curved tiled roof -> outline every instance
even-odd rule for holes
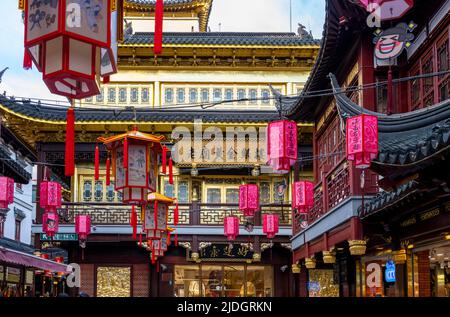
[[[341,90],[334,75],[330,74],[332,87],[335,94],[336,103],[340,116],[344,119],[362,113],[374,115],[378,117],[379,140],[379,153],[377,159],[371,164],[376,165],[383,165],[400,166],[418,162],[444,149],[450,149],[450,99],[445,100],[439,104],[407,113],[388,115],[370,111],[361,107],[350,100]]]
[[[154,5],[156,4],[156,0],[126,0],[126,3],[144,5]],[[170,5],[183,4],[192,3],[196,0],[165,0],[164,3],[166,5]]]
[[[406,183],[400,186],[396,190],[390,191],[384,191],[378,194],[367,203],[364,204],[364,211],[361,206],[358,209],[358,213],[361,218],[367,217],[368,216],[397,202],[413,192],[416,188],[417,182],[413,180]]]
[[[312,39],[304,39],[298,36],[294,33],[261,33],[239,32],[165,32],[163,35],[163,43],[166,44],[181,45],[179,44],[190,45],[244,45],[281,46],[297,46],[312,45],[317,46],[320,44],[320,40]],[[153,39],[154,33],[146,32],[137,32],[125,39],[122,45],[153,45]]]
[[[195,119],[201,119],[205,123],[241,122],[244,123],[262,123],[271,121],[278,118],[278,114],[274,109],[273,111],[267,110],[211,110],[207,109],[203,110],[157,109],[125,107],[123,109],[79,108],[75,109],[76,122],[92,123],[103,122],[134,122],[136,117],[136,122],[188,122],[192,123]],[[41,121],[48,121],[58,123],[64,123],[66,119],[66,108],[58,106],[44,105],[26,100],[17,100],[0,95],[0,107],[4,107],[9,111],[24,117]]]

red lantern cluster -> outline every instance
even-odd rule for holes
[[[296,162],[298,154],[297,153],[297,126],[294,121],[286,120],[282,120],[269,123],[267,133],[267,155],[268,163],[276,172],[285,173],[289,171],[291,166]]]
[[[239,218],[235,216],[228,216],[224,218],[224,234],[228,237],[226,238],[230,241],[234,241],[239,234]]]
[[[0,176],[0,208],[3,209],[7,209],[9,205],[13,203],[14,199],[14,180],[11,178],[3,176]]]
[[[79,241],[80,241],[80,246],[84,248],[86,243],[87,237],[91,232],[91,217],[88,215],[77,215],[75,219],[75,232],[77,233]]]
[[[239,209],[243,212],[245,217],[249,218],[253,218],[255,216],[255,212],[259,210],[260,205],[259,204],[259,187],[255,184],[246,184],[239,187]]]
[[[292,190],[292,208],[297,210],[297,212],[301,214],[305,214],[309,212],[309,210],[313,207],[314,203],[314,183],[309,181],[299,181],[293,183]]]
[[[52,237],[58,232],[59,224],[59,218],[57,213],[57,209],[61,207],[61,186],[58,182],[44,181],[40,185],[39,197],[40,201],[40,207],[45,210],[42,221],[43,231],[47,236]]]
[[[52,93],[76,99],[84,98],[98,94],[99,90],[96,76],[108,76],[116,71],[116,54],[111,45],[115,46],[116,36],[117,13],[111,13],[111,1],[93,0],[70,0],[60,1],[26,0],[24,20],[25,24],[25,50],[24,67],[31,68],[30,57],[43,75],[44,82]]]
[[[272,239],[273,239],[278,232],[279,230],[279,219],[278,215],[272,214],[264,214],[263,217],[263,233],[267,235],[267,238]]]
[[[346,137],[347,159],[350,161],[354,161],[356,168],[364,169],[369,167],[373,159],[375,159],[378,154],[378,118],[375,116],[363,114],[346,119]]]

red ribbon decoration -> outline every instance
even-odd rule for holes
[[[25,48],[23,62],[23,68],[26,70],[32,69],[32,59],[31,55],[28,50],[28,49]]]
[[[99,180],[99,148],[97,144],[95,148],[94,163],[94,169],[95,167],[94,174],[94,178],[96,181]]]
[[[179,219],[179,207],[177,202],[174,209],[174,224],[175,226],[178,225]]]
[[[130,220],[133,230],[133,239],[135,240],[137,236],[137,215],[134,204],[132,207],[131,222]]]
[[[160,54],[161,54],[162,50],[163,25],[163,21],[164,7],[163,0],[158,0],[156,1],[155,10],[155,23],[154,42],[154,46],[153,50],[155,55]]]
[[[106,161],[106,186],[110,186],[110,158],[108,157]]]
[[[139,235],[139,244],[138,244],[140,248],[142,245],[142,230]]]
[[[175,234],[174,243],[175,246],[178,246],[178,234]]]
[[[173,185],[173,162],[171,156],[169,159],[169,184]]]
[[[162,173],[165,174],[166,174],[167,170],[167,147],[164,145],[163,144],[162,151]]]
[[[124,151],[123,152],[123,166],[124,168],[128,168],[128,142],[127,138],[125,138],[123,144]]]
[[[65,157],[65,176],[73,176],[75,168],[75,115],[74,110],[72,107],[67,110],[66,127],[66,134]]]

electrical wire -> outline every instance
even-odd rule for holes
[[[174,105],[165,105],[164,108],[150,108],[146,106],[137,105],[133,106],[107,105],[99,106],[95,104],[83,102],[82,106],[76,106],[77,111],[89,111],[94,110],[101,111],[118,110],[121,112],[134,109],[137,110],[143,110],[166,111],[193,108],[199,108],[203,110],[223,104],[259,101],[278,100],[281,96],[268,96],[270,97],[246,98],[234,99],[208,102],[204,103],[182,103]],[[67,110],[71,103],[57,100],[34,98],[27,97],[7,96],[5,93],[4,96],[13,100],[17,98],[21,99],[22,102],[32,102],[33,100],[37,100],[36,105],[43,105],[51,108]],[[325,89],[306,92],[302,92],[298,94],[282,95],[281,99],[289,98],[290,99],[301,98],[301,99],[333,96],[336,94],[333,88]],[[341,89],[340,94],[348,94],[353,92],[360,91],[382,87],[388,84],[388,81],[379,81],[361,85],[349,86]],[[413,80],[446,75],[450,73],[450,69],[448,70],[399,78],[393,80],[393,84],[401,83]],[[67,106],[59,105],[66,102]]]

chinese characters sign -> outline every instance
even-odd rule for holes
[[[238,244],[228,245],[230,244],[212,244],[206,247],[205,247],[200,250],[200,257],[202,261],[215,261],[219,260],[232,261],[244,261],[252,259],[254,251],[251,250],[250,246],[243,244],[242,245]],[[190,257],[191,251],[189,254],[189,259]]]

